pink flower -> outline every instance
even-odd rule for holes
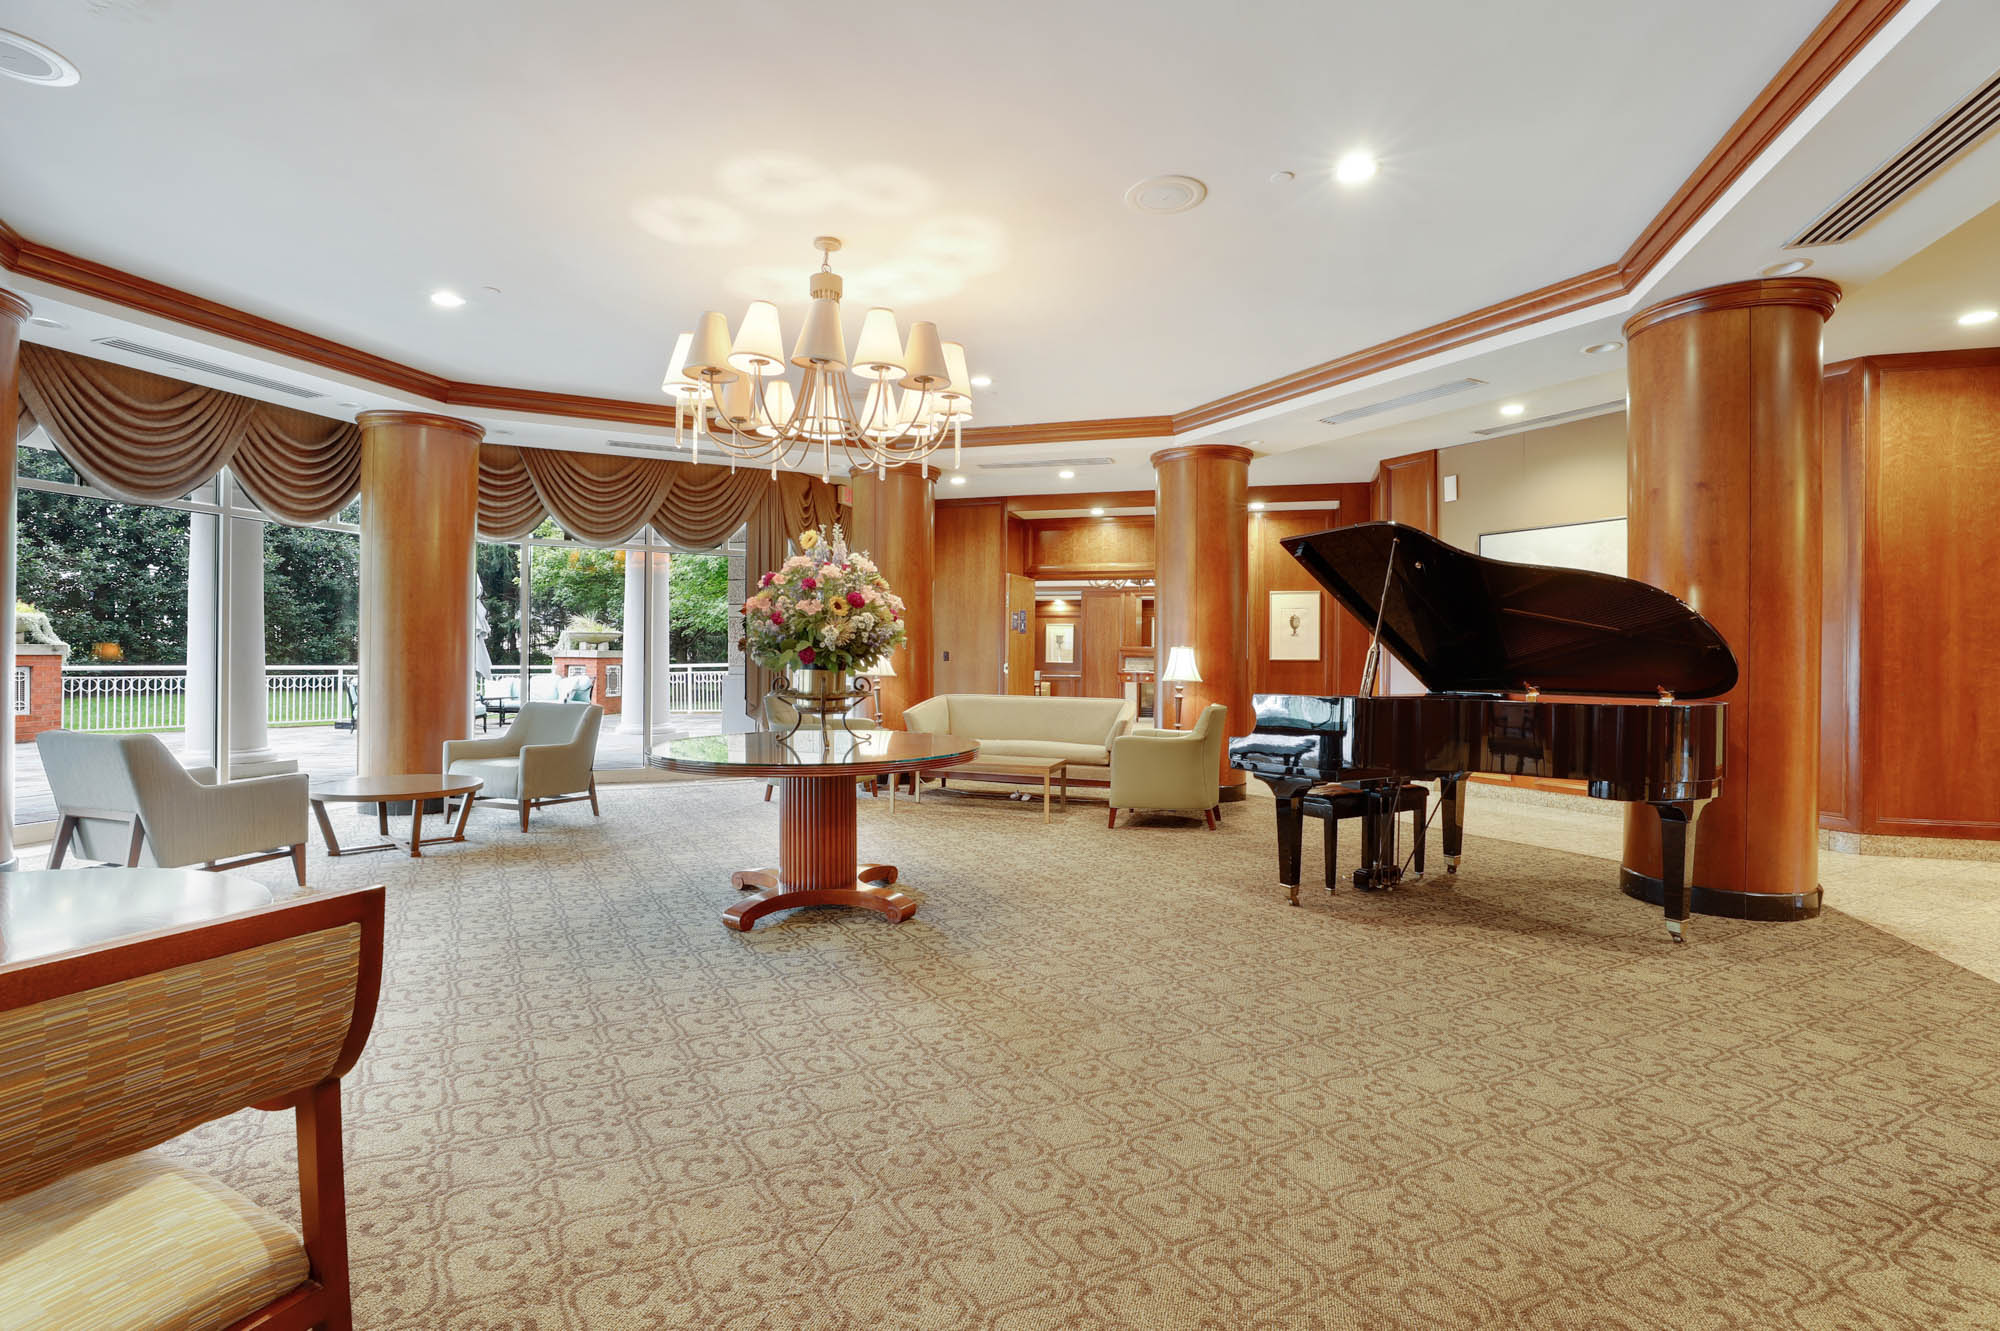
[[[814,578],[809,576],[804,578],[801,585],[806,590],[812,590],[817,588],[819,582]]]
[[[773,626],[783,625],[784,620],[782,615],[774,612],[769,619]]]
[[[852,591],[847,594],[846,599],[848,605],[852,607],[858,608],[862,606],[866,603],[866,598],[859,592]]]
[[[760,586],[767,587],[771,585],[775,580],[776,575],[772,572],[767,572],[762,575],[760,582]]]
[[[815,650],[811,647],[805,647],[800,649],[799,654],[799,659],[802,664],[810,666],[815,658]]]

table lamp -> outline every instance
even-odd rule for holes
[[[1185,683],[1191,682],[1200,683],[1201,678],[1196,665],[1193,649],[1187,645],[1170,647],[1166,665],[1159,677],[1160,682],[1174,684],[1174,704],[1172,728],[1179,729],[1181,725],[1181,714]]]

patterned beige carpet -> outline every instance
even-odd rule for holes
[[[1275,887],[1268,802],[1236,807],[1219,834],[1169,819],[1107,833],[1100,805],[1080,803],[1045,828],[1036,809],[998,800],[928,799],[920,809],[862,800],[863,853],[899,863],[924,906],[906,925],[841,910],[777,916],[746,937],[722,929],[730,868],[768,862],[777,818],[754,784],[612,787],[602,822],[570,806],[521,837],[503,811],[474,819],[479,845],[444,849],[415,865],[385,855],[314,863],[325,882],[390,882],[388,972],[373,1041],[346,1093],[351,1224],[360,1326],[379,1329],[874,1328],[1932,1328],[2000,1325],[2000,987],[1836,912],[1811,925],[1755,926],[1698,919],[1690,948],[1671,949],[1654,912],[1618,895],[1605,862],[1474,837],[1456,890],[1427,883],[1391,896],[1309,893],[1293,911]],[[289,1118],[244,1113],[175,1147],[273,1207],[292,1197]]]

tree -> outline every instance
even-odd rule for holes
[[[625,552],[581,546],[567,547],[530,547],[532,646],[536,659],[549,660],[562,632],[574,617],[583,616],[615,628],[622,627]],[[551,518],[535,531],[537,537],[559,537],[563,534]]]
[[[670,659],[677,662],[720,662],[728,659],[729,601],[728,587],[729,561],[727,556],[676,554],[672,558],[670,580]]]
[[[355,534],[269,523],[264,524],[264,608],[267,662],[271,664],[343,664],[358,660],[358,614],[359,540]]]

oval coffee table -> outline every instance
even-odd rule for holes
[[[916,903],[893,889],[898,877],[895,866],[857,863],[856,778],[940,770],[966,762],[977,754],[977,741],[948,735],[891,731],[820,731],[803,727],[790,737],[768,732],[687,738],[671,743],[652,763],[670,771],[775,779],[780,787],[779,868],[738,871],[731,876],[734,887],[759,893],[724,910],[724,924],[745,932],[763,915],[797,906],[836,905],[873,909],[898,923],[916,913]]]
[[[330,857],[405,848],[413,858],[422,855],[421,846],[463,841],[473,795],[484,785],[480,778],[434,774],[395,774],[380,776],[356,776],[326,782],[309,787],[309,799]],[[328,803],[376,804],[379,832],[386,839],[365,845],[341,847],[325,810]],[[451,835],[424,839],[422,835],[423,804],[436,798],[445,802],[445,818],[451,818],[449,801],[454,797],[463,797]],[[411,835],[405,840],[390,835],[388,803],[411,802]]]

